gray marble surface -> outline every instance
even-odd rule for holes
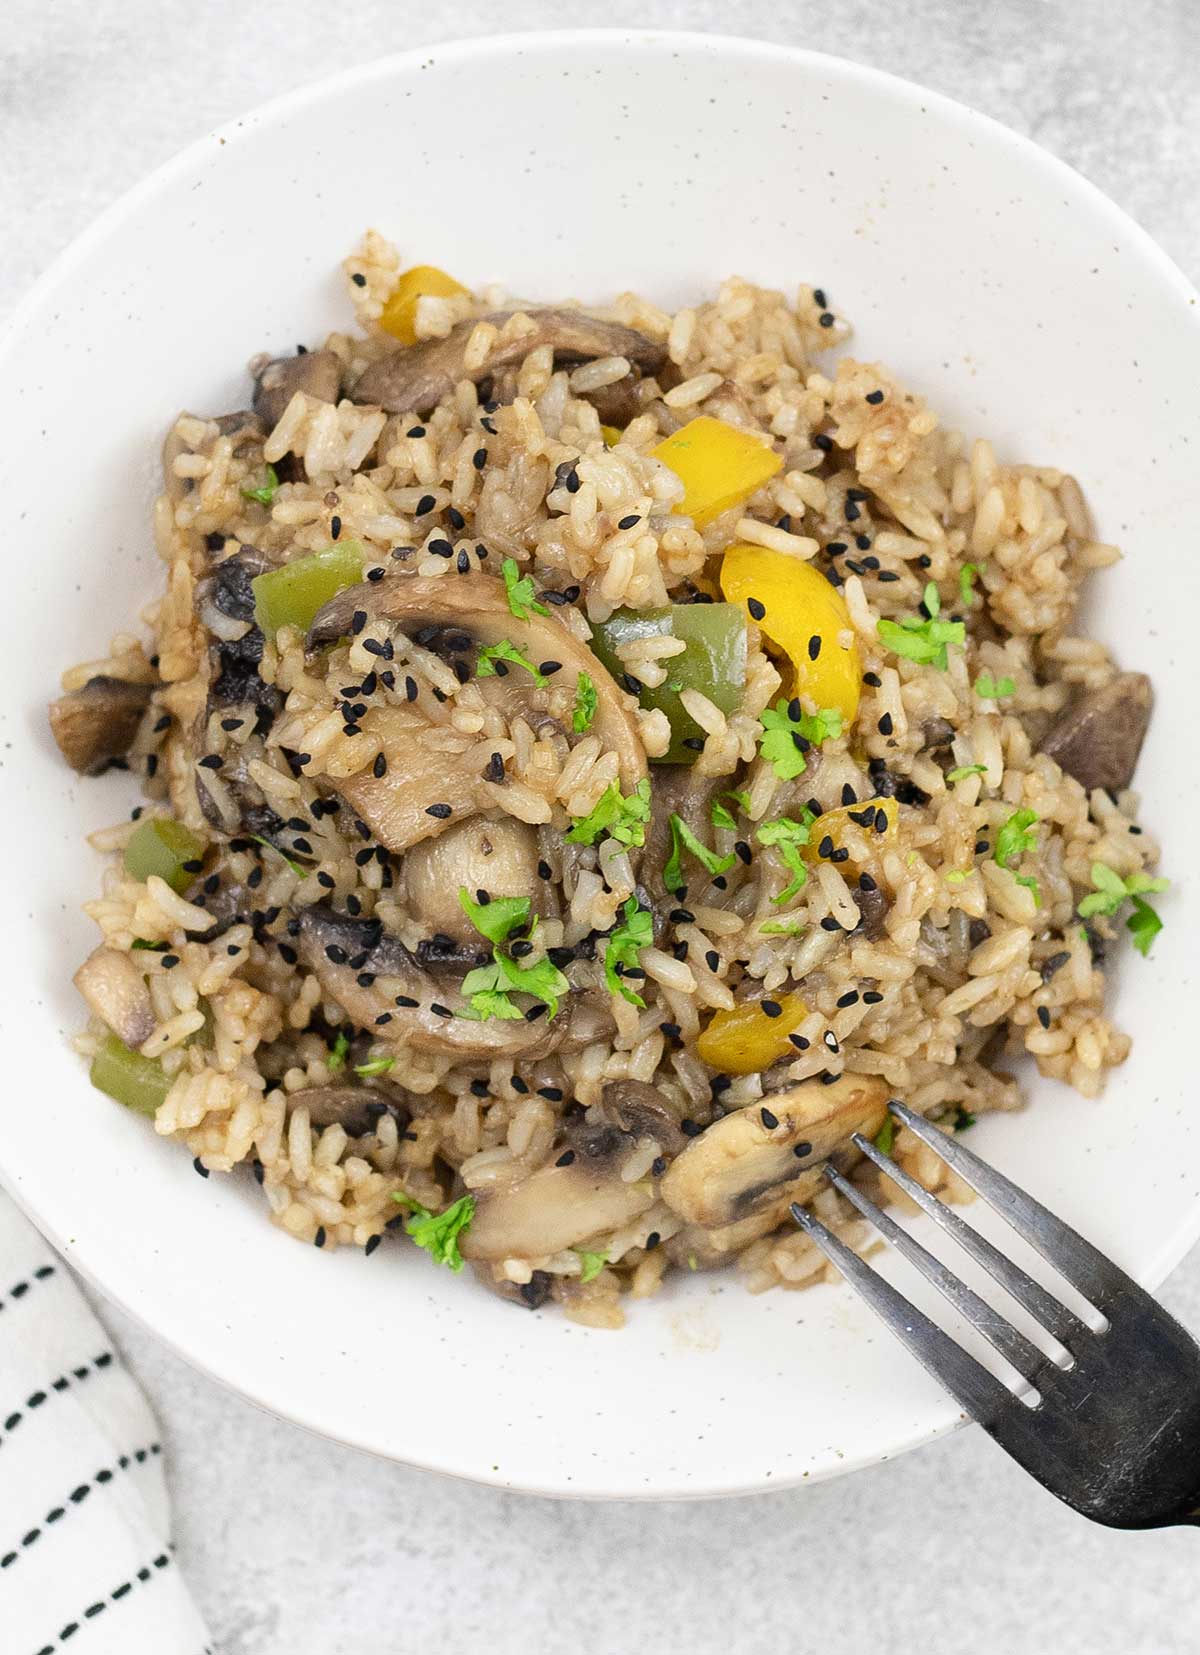
[[[1092,1528],[1055,1505],[973,1430],[839,1484],[730,1502],[656,1506],[558,1504],[456,1484],[361,1457],[265,1416],[195,1373],[116,1310],[99,1305],[161,1416],[168,1446],[181,1561],[225,1655],[332,1655],[487,1646],[495,1655],[621,1655],[644,1646],[666,1655],[820,1649],[825,1654],[1018,1655],[1052,1649],[1060,1655],[1183,1655],[1200,1641],[1196,1540],[1186,1531],[1127,1537]],[[1200,275],[1200,8],[1194,1],[914,0],[635,0],[563,9],[545,1],[356,0],[342,6],[293,0],[5,0],[0,31],[0,313],[103,205],[195,136],[256,103],[342,66],[421,42],[564,22],[708,29],[808,45],[883,66],[963,99],[1036,138],[1089,176],[1142,222],[1192,276]],[[1200,1329],[1200,1255],[1192,1255],[1162,1294],[1170,1309]]]

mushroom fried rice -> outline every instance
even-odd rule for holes
[[[670,314],[629,293],[604,312],[472,294],[430,266],[406,269],[376,233],[344,264],[359,329],[290,356],[254,360],[249,408],[174,422],[153,527],[166,582],[144,615],[152,641],[121,635],[106,658],[68,671],[50,721],[65,758],[85,774],[117,763],[138,774],[148,802],[91,842],[112,860],[90,912],[102,939],[74,979],[92,1015],[80,1042],[96,1086],[184,1144],[202,1173],[250,1167],[274,1221],[302,1242],[367,1251],[393,1231],[521,1306],[557,1301],[578,1321],[619,1325],[622,1294],[651,1295],[668,1272],[737,1264],[751,1290],[812,1283],[825,1264],[786,1213],[805,1202],[854,1245],[866,1236],[823,1174],[829,1162],[869,1187],[878,1176],[850,1139],[875,1138],[918,1178],[954,1198],[953,1176],[885,1111],[890,1096],[955,1127],[1021,1102],[1013,1057],[1094,1096],[1130,1045],[1104,1016],[1104,957],[1126,931],[1144,954],[1158,928],[1155,842],[1137,823],[1131,777],[1150,714],[1150,683],[1071,627],[1083,579],[1119,555],[1096,538],[1077,482],[1056,468],[1000,463],[986,442],[965,443],[879,364],[823,355],[850,335],[818,288],[787,298],[733,278],[708,302]]]

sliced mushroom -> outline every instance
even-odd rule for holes
[[[1121,673],[1103,687],[1085,692],[1071,704],[1050,729],[1042,743],[1040,750],[1057,761],[1063,770],[1075,778],[1087,790],[1098,788],[1118,793],[1130,785],[1152,712],[1153,692],[1150,679],[1142,673]]]
[[[532,663],[560,662],[553,684],[573,688],[581,671],[590,674],[597,692],[597,708],[590,731],[617,758],[623,791],[630,793],[646,773],[645,752],[626,697],[593,654],[555,616],[514,617],[500,581],[481,574],[458,578],[420,577],[396,574],[344,590],[318,612],[308,636],[308,648],[349,635],[356,612],[394,621],[403,631],[464,660],[470,652],[508,640]],[[387,773],[381,778],[361,774],[334,783],[386,848],[399,853],[418,841],[445,832],[449,823],[486,806],[485,776],[467,774],[419,742],[420,715],[405,707],[374,709],[364,717],[364,726],[379,729],[390,752]],[[505,678],[487,678],[488,693],[513,697],[536,713],[541,692],[528,673],[516,668]],[[449,804],[451,813],[428,814],[431,805]]]
[[[654,1204],[654,1195],[644,1182],[622,1182],[619,1157],[612,1155],[587,1159],[579,1157],[567,1166],[546,1166],[513,1184],[477,1192],[474,1218],[460,1240],[463,1256],[472,1260],[541,1259],[584,1243],[633,1221]]]
[[[465,888],[473,900],[481,889],[491,898],[529,896],[532,912],[545,917],[554,905],[554,888],[539,877],[537,836],[532,828],[512,818],[478,815],[454,826],[442,836],[415,845],[404,857],[398,884],[411,914],[426,929],[478,950],[482,939],[462,908],[458,891]]]
[[[370,1031],[376,1044],[401,1050],[412,1049],[462,1057],[541,1057],[556,1049],[568,1036],[568,1016],[565,1006],[553,1021],[474,1020],[457,1015],[465,1002],[451,983],[434,982],[404,945],[378,922],[340,916],[325,904],[307,908],[300,919],[299,948],[304,964],[316,975],[323,989],[358,1026]]]
[[[410,1118],[399,1088],[386,1089],[372,1085],[355,1086],[331,1086],[303,1088],[287,1096],[288,1110],[307,1107],[312,1125],[320,1129],[339,1123],[351,1137],[362,1137],[376,1132],[379,1120],[389,1114],[404,1126]]]
[[[278,423],[294,395],[300,392],[326,403],[337,404],[341,391],[342,365],[336,354],[329,350],[319,350],[268,360],[257,375],[252,407],[270,430]]]
[[[103,675],[91,679],[80,688],[50,703],[48,713],[52,734],[64,758],[79,773],[93,776],[102,773],[110,764],[128,753],[152,694],[152,686],[133,683]]]
[[[677,1116],[670,1108],[660,1091],[650,1083],[627,1079],[608,1083],[603,1089],[601,1106],[604,1116],[622,1131],[634,1139],[647,1138],[655,1142],[665,1155],[674,1156],[681,1152],[687,1141]]]
[[[474,1273],[483,1286],[505,1301],[532,1310],[540,1309],[550,1297],[554,1279],[550,1273],[544,1270],[533,1270],[527,1282],[517,1283],[507,1279],[499,1279],[490,1263],[479,1262],[472,1266]]]
[[[783,1198],[801,1199],[792,1188],[807,1188],[803,1176],[858,1131],[872,1137],[885,1119],[887,1090],[881,1080],[847,1073],[828,1086],[814,1078],[726,1116],[693,1139],[668,1170],[661,1184],[661,1198],[688,1222],[710,1230],[729,1225],[769,1208]]]
[[[126,1046],[135,1049],[143,1044],[153,1032],[157,1023],[144,977],[128,954],[102,946],[94,951],[75,973],[73,982],[90,1008]]]
[[[770,1233],[786,1219],[790,1205],[794,1202],[804,1205],[816,1195],[825,1182],[822,1167],[814,1167],[781,1187],[782,1193],[760,1211],[727,1225],[709,1229],[690,1223],[665,1242],[666,1255],[674,1265],[692,1270],[721,1268],[754,1241]]]
[[[667,359],[665,347],[630,328],[588,316],[583,311],[539,306],[523,312],[534,326],[520,337],[497,342],[482,366],[468,368],[464,359],[468,342],[481,319],[501,329],[515,312],[506,311],[460,321],[445,338],[426,340],[394,352],[368,367],[350,394],[356,403],[377,405],[389,412],[429,413],[464,378],[479,384],[494,377],[497,371],[522,361],[533,349],[551,345],[556,362],[574,362],[621,355],[643,373],[655,373]]]
[[[676,813],[704,843],[711,843],[711,804],[718,794],[733,785],[729,776],[712,777],[699,775],[692,766],[655,765],[651,772],[651,797],[652,809],[641,866],[641,876],[655,906],[675,907],[675,900],[663,883],[663,873],[672,850],[671,815]]]

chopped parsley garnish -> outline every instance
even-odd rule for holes
[[[576,819],[564,837],[570,842],[587,845],[594,844],[599,836],[604,833],[627,846],[639,847],[645,843],[645,824],[650,820],[650,782],[648,776],[640,781],[632,795],[623,798],[618,783],[610,783],[589,815]]]
[[[653,925],[651,912],[639,906],[636,897],[630,896],[622,907],[622,920],[608,936],[604,959],[605,978],[610,990],[640,1008],[644,1007],[645,1001],[627,985],[618,967],[626,970],[638,968],[641,949],[650,945],[653,939]]]
[[[501,569],[508,605],[514,617],[523,621],[527,620],[531,612],[544,616],[549,614],[548,608],[534,599],[534,579],[529,575],[522,577],[515,559],[510,557],[503,560]]]
[[[969,605],[972,600],[975,580],[980,571],[980,566],[972,562],[965,562],[960,570],[960,595],[963,605]]]
[[[1131,901],[1132,911],[1126,921],[1135,949],[1146,958],[1156,935],[1162,930],[1162,922],[1154,908],[1144,900],[1144,894],[1165,891],[1170,883],[1164,878],[1151,876],[1138,872],[1125,879],[1105,864],[1096,861],[1090,869],[1094,890],[1080,901],[1077,912],[1085,919],[1098,914],[1113,916],[1125,900]]]
[[[286,854],[270,841],[260,835],[255,834],[250,836],[254,841],[275,852],[289,867],[297,876],[302,878],[307,876],[309,870]]]
[[[503,676],[503,672],[498,671],[497,662],[515,664],[530,673],[539,687],[543,687],[549,682],[548,678],[507,639],[502,639],[493,645],[487,646],[479,652],[476,671],[478,677]]]
[[[842,716],[839,710],[830,708],[822,709],[812,715],[804,713],[794,716],[795,703],[781,698],[773,708],[764,709],[760,716],[762,732],[759,741],[760,755],[771,765],[780,780],[791,780],[804,773],[806,766],[805,752],[811,747],[840,736],[842,732]]]
[[[131,950],[142,950],[160,952],[165,952],[168,945],[164,942],[154,942],[141,938],[133,938],[131,945]]]
[[[336,1036],[332,1047],[326,1060],[327,1071],[331,1074],[338,1073],[344,1068],[350,1042],[345,1032],[339,1032]]]
[[[965,1108],[958,1106],[952,1124],[952,1129],[956,1132],[965,1131],[976,1123],[976,1116]]]
[[[592,1252],[579,1248],[573,1249],[581,1261],[581,1267],[579,1279],[582,1284],[586,1284],[595,1278],[600,1272],[608,1261],[607,1251]]]
[[[1014,866],[1024,854],[1037,850],[1037,834],[1030,830],[1039,820],[1038,814],[1030,808],[1022,808],[1013,813],[1001,826],[996,835],[994,859],[1001,867],[1013,872],[1018,883],[1031,889],[1036,907],[1041,905],[1040,892],[1036,879],[1015,872]]]
[[[463,979],[462,990],[470,1005],[457,1014],[469,1020],[486,1021],[494,1017],[504,1020],[515,1020],[525,1015],[512,1001],[510,995],[515,992],[527,994],[546,1003],[550,1020],[557,1014],[559,998],[569,990],[570,984],[564,973],[546,957],[529,966],[513,960],[496,948],[492,964],[472,969]]]
[[[885,1155],[891,1155],[894,1146],[895,1132],[895,1120],[889,1113],[873,1140],[874,1146]]]
[[[972,870],[965,870],[957,869],[946,872],[944,876],[946,883],[956,886],[965,882]]]
[[[355,1066],[355,1074],[364,1078],[384,1074],[390,1071],[397,1060],[393,1057],[380,1057],[371,1059],[363,1064]]]
[[[663,870],[663,882],[668,891],[677,891],[685,884],[681,864],[683,851],[688,851],[697,859],[711,876],[719,875],[731,868],[737,859],[733,852],[721,857],[701,841],[677,813],[672,813],[669,819],[673,848]]]
[[[477,931],[495,945],[502,944],[513,930],[527,926],[530,917],[531,901],[525,897],[493,898],[486,905],[473,900],[466,888],[460,888],[458,894],[463,911]]]
[[[240,491],[243,497],[269,507],[279,486],[279,479],[273,466],[268,464],[265,469],[265,483],[257,488],[252,488],[242,485]]]
[[[904,617],[899,623],[885,619],[877,621],[877,632],[882,642],[894,653],[918,664],[930,664],[943,671],[948,667],[947,645],[951,644],[962,645],[965,639],[965,624],[960,621],[944,621],[940,619],[940,597],[936,584],[928,582],[922,598],[929,618],[914,616]]]
[[[946,781],[952,784],[966,779],[971,776],[986,773],[987,766],[981,763],[957,767],[946,774]]]
[[[732,830],[736,828],[736,820],[732,813],[719,799],[714,799],[710,807],[710,819],[715,827]],[[744,812],[748,812],[750,801],[748,790],[735,790],[725,793],[722,798],[730,799]]]
[[[760,923],[758,929],[761,934],[795,937],[803,934],[807,928],[805,924],[799,921],[771,920]]]
[[[763,823],[758,827],[756,836],[761,844],[775,848],[793,878],[783,890],[771,899],[775,904],[781,903],[797,895],[807,882],[808,872],[801,854],[801,849],[809,843],[812,823],[816,818],[805,809],[804,820],[799,822],[786,817]]]
[[[596,713],[598,701],[597,693],[594,682],[587,672],[581,671],[578,675],[574,707],[572,717],[572,728],[577,733],[582,733],[590,728]]]
[[[974,687],[977,694],[984,699],[999,699],[1012,696],[1015,692],[1015,681],[1010,677],[1006,676],[996,679],[990,672],[983,672],[978,676]]]
[[[460,1273],[464,1262],[460,1251],[458,1238],[469,1226],[475,1214],[475,1198],[470,1195],[462,1196],[439,1214],[434,1214],[404,1192],[394,1192],[392,1198],[398,1204],[412,1210],[404,1226],[406,1233],[438,1263]]]

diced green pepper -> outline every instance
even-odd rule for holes
[[[126,870],[133,878],[144,881],[152,875],[160,876],[176,893],[182,893],[195,876],[195,869],[189,870],[185,864],[197,862],[204,854],[205,842],[181,823],[171,818],[156,818],[143,821],[131,836],[125,851],[124,862]]]
[[[108,1035],[93,1058],[90,1070],[90,1081],[95,1087],[125,1106],[144,1115],[153,1116],[169,1091],[171,1082],[159,1061],[146,1057],[124,1045],[115,1035]]]
[[[255,618],[265,634],[273,637],[280,627],[288,624],[306,633],[319,609],[340,591],[363,580],[364,549],[358,541],[337,542],[321,551],[296,560],[254,578],[251,583],[255,598]]]
[[[650,636],[672,636],[685,641],[686,649],[663,662],[668,677],[661,686],[641,689],[639,699],[643,707],[664,711],[671,725],[672,737],[668,752],[655,762],[693,763],[698,749],[685,745],[688,741],[702,741],[704,733],[678,700],[681,689],[698,689],[726,715],[737,711],[743,700],[747,654],[746,618],[741,606],[729,603],[695,603],[647,611],[617,610],[608,620],[593,627],[592,649],[620,684],[628,671],[617,653],[619,646]]]

